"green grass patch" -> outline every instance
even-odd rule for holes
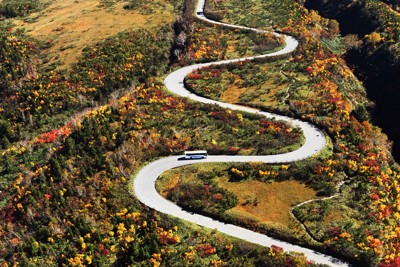
[[[195,71],[185,80],[188,87],[196,93],[202,95],[218,100],[230,103],[237,103],[269,110],[273,110],[285,113],[289,113],[289,107],[286,102],[291,92],[291,79],[283,74],[282,70],[286,64],[284,60],[278,60],[273,62],[261,63],[246,62],[220,66],[213,66]]]
[[[343,54],[346,50],[346,46],[344,43],[344,38],[339,36],[331,39],[325,38],[320,39],[321,44],[322,44],[333,53],[336,54]]]
[[[290,11],[294,10],[293,5],[293,1],[267,1],[235,0],[230,0],[226,1],[207,1],[205,12],[205,14],[211,17],[224,22],[240,25],[258,28],[273,28],[285,25],[290,17],[291,13]]]
[[[25,0],[3,0],[1,1],[0,2],[0,16],[7,18],[22,17],[27,15],[33,12],[38,11],[46,6],[48,4],[42,3],[45,1]]]

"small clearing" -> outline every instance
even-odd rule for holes
[[[290,209],[295,205],[310,199],[316,198],[316,191],[297,181],[291,180],[279,182],[266,183],[254,180],[237,182],[229,182],[227,177],[218,179],[218,185],[223,188],[232,191],[239,199],[240,204],[232,209],[239,212],[259,219],[261,223],[271,223],[279,226],[283,228],[288,228],[291,220]],[[250,200],[256,200],[257,204],[250,203],[244,204]]]

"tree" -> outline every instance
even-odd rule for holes
[[[374,45],[378,44],[379,43],[385,39],[382,37],[381,36],[378,32],[373,32],[370,34],[368,34],[365,36],[366,40]]]
[[[330,30],[330,31],[333,36],[339,34],[340,31],[339,24],[336,20],[330,19],[332,20],[329,20],[328,26]]]

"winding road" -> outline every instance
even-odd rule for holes
[[[256,156],[209,156],[205,159],[201,160],[178,160],[181,156],[173,156],[160,159],[150,163],[141,169],[137,174],[134,180],[134,192],[139,201],[153,209],[197,224],[198,225],[218,230],[220,232],[257,244],[269,247],[273,245],[281,247],[287,251],[293,251],[304,253],[308,259],[316,263],[325,264],[331,266],[349,266],[349,264],[333,257],[305,248],[275,239],[259,233],[254,232],[244,228],[233,225],[220,222],[205,216],[188,212],[184,210],[172,202],[164,198],[156,191],[155,186],[156,179],[165,171],[174,168],[195,163],[216,162],[253,162],[276,163],[287,163],[301,160],[309,157],[317,153],[325,146],[326,142],[323,133],[311,124],[292,118],[261,111],[257,109],[212,100],[198,96],[188,91],[184,86],[184,78],[192,71],[209,65],[224,64],[251,59],[266,57],[272,57],[289,53],[295,50],[298,44],[297,40],[292,37],[284,35],[286,46],[277,52],[251,57],[200,64],[191,65],[177,70],[168,75],[165,81],[166,88],[175,94],[205,103],[216,104],[225,108],[259,114],[269,118],[285,121],[302,130],[305,140],[304,144],[297,150],[287,153],[274,155]],[[245,29],[260,32],[264,31],[241,26],[236,26],[210,20],[203,15],[205,0],[199,0],[196,10],[197,17],[207,22],[233,28]],[[273,33],[278,36],[279,34]]]

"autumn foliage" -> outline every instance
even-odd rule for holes
[[[210,27],[198,22],[186,32],[192,37],[175,62],[169,62],[173,31],[168,24],[153,32],[139,30],[121,33],[94,46],[85,48],[82,57],[68,72],[43,70],[37,62],[42,45],[52,45],[52,41],[42,44],[36,43],[1,21],[0,82],[2,98],[0,109],[1,151],[0,178],[0,263],[4,265],[63,265],[68,266],[147,265],[197,264],[203,266],[248,265],[311,266],[304,256],[286,252],[275,246],[264,249],[245,243],[234,242],[217,234],[192,228],[142,206],[130,194],[130,176],[145,163],[162,156],[181,153],[189,149],[206,149],[215,154],[266,154],[287,152],[301,145],[301,131],[286,124],[215,107],[191,102],[168,94],[155,76],[164,75],[168,66],[247,55],[268,51],[281,45],[281,40],[268,35],[256,35]],[[369,103],[362,88],[338,54],[321,44],[320,40],[337,37],[337,23],[323,18],[294,1],[262,1],[281,16],[277,18],[269,14],[265,20],[251,14],[244,21],[253,27],[273,20],[273,26],[300,39],[300,47],[280,68],[280,75],[289,77],[290,85],[282,100],[285,113],[310,121],[325,131],[331,144],[328,156],[305,161],[306,166],[243,166],[230,168],[228,172],[232,179],[244,179],[250,177],[266,182],[298,176],[325,195],[334,193],[339,185],[343,189],[336,203],[315,202],[295,212],[299,221],[308,228],[310,235],[332,253],[366,265],[386,267],[399,265],[400,199],[400,169],[390,155],[390,144],[384,134],[370,122],[367,110]],[[213,207],[206,212],[224,211],[236,202],[233,195],[212,185],[203,186],[186,185],[187,194],[202,193],[200,202],[189,203],[195,208]],[[199,70],[189,75],[186,82],[194,86],[209,79],[214,82],[244,80],[246,75],[226,76],[220,68],[209,67]],[[397,21],[364,38],[377,47],[395,31]],[[337,211],[345,210],[349,215],[342,220]],[[253,87],[261,76],[246,84]],[[239,2],[249,8],[253,7],[245,1]],[[205,95],[219,92],[203,90]],[[250,64],[245,61],[238,69]],[[241,37],[231,41],[236,34]]]

